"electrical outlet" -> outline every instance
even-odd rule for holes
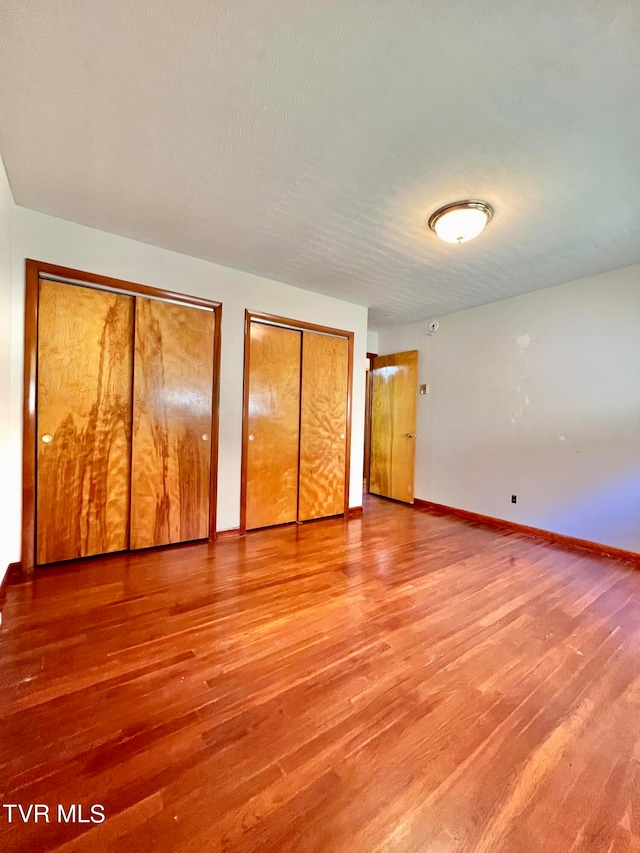
[[[517,503],[517,496],[513,494],[512,494],[511,498],[511,502],[514,504]]]

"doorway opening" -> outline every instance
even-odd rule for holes
[[[371,447],[371,424],[372,376],[373,360],[377,357],[377,353],[367,352],[365,364],[365,409],[364,432],[363,480],[363,491],[365,495],[369,493]]]

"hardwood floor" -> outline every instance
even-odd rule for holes
[[[34,582],[8,587],[0,639],[2,803],[49,804],[50,823],[28,823],[0,808],[0,848],[4,851],[190,851],[332,853],[492,851],[532,853],[640,851],[640,573],[631,565],[370,497],[363,516],[279,528],[182,548],[87,560],[38,572]],[[85,820],[93,803],[105,806],[101,824],[57,823],[57,805],[81,804]]]

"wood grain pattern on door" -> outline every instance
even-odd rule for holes
[[[130,548],[135,549],[204,538],[209,536],[209,506],[212,408],[214,324],[214,313],[175,303],[138,297],[136,300],[131,501],[131,531]]]
[[[300,427],[300,484],[298,520],[303,521],[344,513],[348,377],[348,343],[346,339],[304,330],[302,344],[302,389]]]
[[[129,521],[130,445],[133,323],[133,297],[50,281],[40,280],[39,291],[37,414],[38,450],[37,454],[36,561],[40,564],[126,549],[128,545]]]
[[[297,517],[300,394],[301,332],[294,330],[252,321],[250,328],[248,414],[247,422],[248,438],[246,453],[247,482],[246,493],[246,528],[251,529],[295,521]]]
[[[416,415],[418,383],[418,351],[409,351],[375,358],[373,362],[372,379],[372,413],[371,434],[370,489],[372,493],[406,502],[413,503],[414,485]]]

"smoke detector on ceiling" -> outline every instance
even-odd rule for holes
[[[436,333],[439,328],[439,323],[437,320],[433,320],[428,323],[428,333],[431,337],[432,336]]]

